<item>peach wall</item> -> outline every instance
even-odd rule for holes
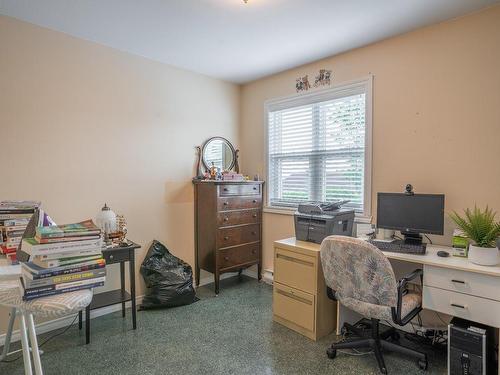
[[[194,147],[213,135],[225,136],[238,146],[239,86],[168,66],[0,15],[0,136],[1,142],[0,199],[39,199],[49,214],[59,223],[70,222],[94,217],[105,202],[118,213],[124,214],[128,221],[129,238],[144,246],[137,254],[137,271],[151,240],[158,239],[167,245],[173,253],[192,264],[194,260],[194,239],[193,197],[191,179],[194,174],[195,152]],[[106,288],[117,287],[119,279],[117,266],[111,266]],[[2,309],[0,313],[0,333],[4,332],[8,310]],[[137,275],[140,282],[138,294],[143,294],[142,276]]]
[[[242,169],[251,174],[265,172],[264,143],[264,102],[268,99],[295,94],[295,78],[307,74],[313,78],[320,68],[333,69],[333,85],[374,74],[373,109],[373,153],[372,214],[376,212],[376,193],[380,191],[401,191],[406,183],[413,183],[417,192],[446,193],[446,211],[457,210],[476,204],[481,206],[488,205],[500,212],[500,44],[500,5],[468,16],[422,29],[262,79],[243,86],[241,100],[241,141]],[[292,216],[265,213],[264,217],[263,250],[264,268],[273,269],[272,241],[294,235]],[[452,226],[447,218],[444,236],[431,236],[436,243],[449,244]]]

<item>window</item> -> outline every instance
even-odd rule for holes
[[[367,216],[370,214],[371,172],[371,76],[369,78],[315,93],[266,102],[268,161],[268,206],[278,208],[294,208],[302,201],[322,201],[347,200],[351,201],[345,206],[355,209],[357,213]]]

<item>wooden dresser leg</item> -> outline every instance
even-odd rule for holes
[[[214,275],[215,290],[215,294],[218,295],[219,293],[219,288],[220,276],[218,271],[216,271]]]
[[[196,287],[199,287],[200,281],[200,268],[196,267],[195,272],[195,283]]]

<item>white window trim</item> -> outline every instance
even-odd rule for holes
[[[266,181],[269,181],[269,152],[268,148],[269,144],[268,133],[269,128],[268,119],[269,112],[307,104],[329,100],[338,97],[348,96],[351,91],[363,87],[365,91],[365,101],[366,105],[365,110],[365,151],[364,200],[364,210],[363,214],[356,214],[356,222],[371,222],[372,182],[372,125],[373,119],[372,115],[373,109],[373,74],[362,78],[337,84],[330,88],[305,94],[294,95],[267,100],[264,104],[264,149],[265,171]],[[295,209],[273,206],[269,204],[269,192],[270,186],[266,183],[266,196],[264,212],[277,214],[292,215]]]

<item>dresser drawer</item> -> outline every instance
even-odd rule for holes
[[[235,267],[239,265],[247,264],[253,262],[258,262],[259,258],[260,250],[260,243],[254,243],[245,245],[222,249],[217,251],[218,257],[218,268],[223,269],[231,268]]]
[[[260,208],[262,199],[259,195],[255,197],[219,197],[217,203],[218,211],[222,211],[242,209]]]
[[[279,248],[275,248],[274,271],[274,280],[280,283],[306,292],[313,293],[316,289],[316,258],[311,256],[304,255]]]
[[[435,287],[452,291],[495,300],[500,301],[499,279],[496,277],[475,273],[439,267],[428,266],[424,266],[424,285]]]
[[[218,226],[220,227],[236,225],[245,224],[249,224],[260,223],[261,217],[261,210],[242,210],[240,211],[235,211],[219,212],[217,216]]]
[[[274,315],[293,323],[310,331],[314,331],[314,327],[315,315],[314,317],[315,296],[287,286],[274,282],[273,287],[273,311]]]
[[[246,183],[244,184],[229,184],[219,185],[219,196],[244,195],[260,195],[261,189],[261,184]]]
[[[488,299],[442,289],[428,286],[423,286],[423,307],[427,309],[438,311],[446,314],[478,322],[496,327],[500,327],[500,302]]]
[[[110,264],[117,263],[124,261],[129,261],[130,257],[129,249],[125,249],[116,248],[116,249],[103,250],[103,257],[105,260],[106,264]]]
[[[234,227],[226,228],[221,228],[217,230],[217,236],[216,243],[217,249],[253,242],[260,241],[260,224],[253,224],[251,225],[246,225]]]

